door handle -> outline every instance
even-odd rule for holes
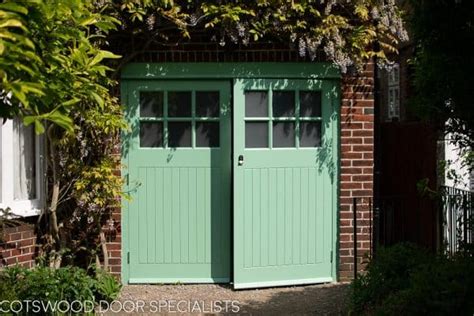
[[[244,162],[244,158],[243,155],[239,155],[238,160],[238,166],[242,166]]]

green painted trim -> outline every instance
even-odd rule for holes
[[[251,62],[249,63],[132,63],[128,64],[121,70],[121,79],[219,79],[242,78],[269,78],[302,79],[306,78],[317,79],[338,79],[342,77],[338,68],[332,64],[328,63],[297,63]]]
[[[340,80],[333,80],[333,86],[332,103],[336,117],[333,126],[333,141],[334,139],[333,147],[336,151],[333,157],[336,172],[335,170],[336,185],[334,186],[333,201],[333,232],[332,236],[333,240],[332,275],[335,281],[339,281],[339,266],[340,260],[339,251],[339,247],[340,225],[337,224],[340,222],[340,205],[341,161],[341,150],[340,145],[341,129],[340,125],[341,117],[341,84]]]
[[[121,282],[125,285],[129,283],[129,266],[128,262],[129,242],[129,228],[128,226],[129,220],[128,216],[129,212],[129,201],[123,198],[121,200]],[[125,81],[121,83],[121,104],[123,108],[127,112],[129,102],[128,97],[128,82]],[[129,164],[128,156],[125,151],[122,150],[121,158],[121,174],[122,178],[128,179],[128,172],[127,167]],[[128,181],[123,181],[123,192],[129,192],[129,185]],[[122,131],[121,136],[121,145],[126,139],[126,131]]]
[[[155,284],[176,284],[185,283],[189,284],[196,283],[230,283],[230,278],[183,278],[178,281],[174,278],[129,278],[129,284],[150,284],[148,283]]]
[[[313,278],[309,279],[304,279],[290,280],[277,281],[261,282],[256,282],[244,283],[234,284],[234,289],[238,289],[259,288],[269,287],[284,286],[289,286],[309,284],[331,283],[334,282],[334,278]]]

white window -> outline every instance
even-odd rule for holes
[[[388,73],[388,115],[388,119],[399,118],[400,116],[400,73],[399,64],[394,64],[392,69]]]
[[[10,208],[13,214],[24,216],[28,216],[37,215],[42,205],[43,198],[42,193],[43,182],[42,151],[42,137],[36,135],[32,125],[25,127],[19,119],[6,120],[6,122],[0,125],[0,208]]]

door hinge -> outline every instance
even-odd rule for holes
[[[129,183],[129,175],[127,172],[126,177],[126,184],[128,187]]]
[[[130,264],[130,252],[127,252],[127,264]]]
[[[333,261],[333,250],[331,250],[330,253],[330,263],[334,262]]]

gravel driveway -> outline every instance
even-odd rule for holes
[[[150,315],[165,314],[219,314],[290,315],[337,315],[346,314],[349,289],[348,284],[332,284],[286,287],[272,288],[253,290],[232,290],[230,285],[207,284],[203,285],[130,285],[123,288],[119,301],[114,304],[117,312],[123,303],[121,313],[107,311],[106,315],[117,315],[146,314]],[[140,308],[140,304],[145,307]]]

